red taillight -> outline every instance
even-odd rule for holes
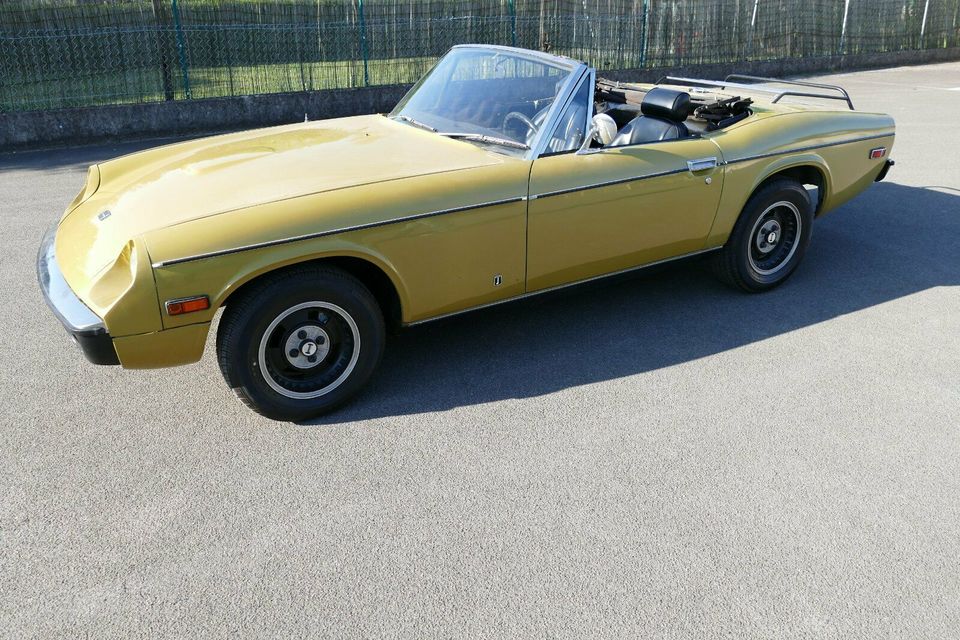
[[[884,157],[886,151],[886,147],[878,147],[880,148],[875,148],[871,150],[869,155],[870,159],[878,159]]]
[[[167,313],[172,316],[209,309],[210,304],[208,297],[205,295],[194,297],[167,301],[165,304]]]

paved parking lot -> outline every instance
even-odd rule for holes
[[[267,422],[244,408],[224,386],[210,349],[201,363],[177,369],[139,372],[87,365],[41,300],[33,270],[39,238],[79,188],[87,164],[145,144],[0,155],[0,342],[2,395],[0,533],[0,634],[8,637],[266,635],[453,637],[729,637],[960,638],[960,131],[960,63],[839,75],[860,109],[887,111],[897,118],[896,166],[886,181],[817,223],[806,261],[788,284],[768,295],[750,296],[725,289],[696,263],[413,328],[392,339],[380,374],[357,403],[311,426]]]

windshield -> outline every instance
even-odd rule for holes
[[[506,50],[466,47],[452,49],[408,93],[391,113],[389,117],[444,134],[484,144],[493,144],[503,148],[526,149],[532,144],[558,93],[573,69],[559,60],[553,61]]]

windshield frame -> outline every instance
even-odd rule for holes
[[[499,45],[464,44],[454,46],[439,59],[437,63],[415,83],[387,116],[392,118],[402,114],[398,109],[401,105],[405,105],[420,87],[436,66],[453,51],[467,49],[509,53],[514,56],[540,62],[547,62],[552,65],[568,70],[567,77],[554,99],[547,116],[528,150],[523,150],[521,155],[514,150],[497,145],[485,144],[485,147],[503,154],[526,159],[533,159],[542,155],[557,125],[562,112],[573,96],[585,74],[589,75],[591,68],[583,62],[568,58],[537,51]]]

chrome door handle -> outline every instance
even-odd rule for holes
[[[716,168],[717,164],[717,157],[710,157],[708,158],[704,158],[693,160],[687,162],[689,172],[697,172]]]

